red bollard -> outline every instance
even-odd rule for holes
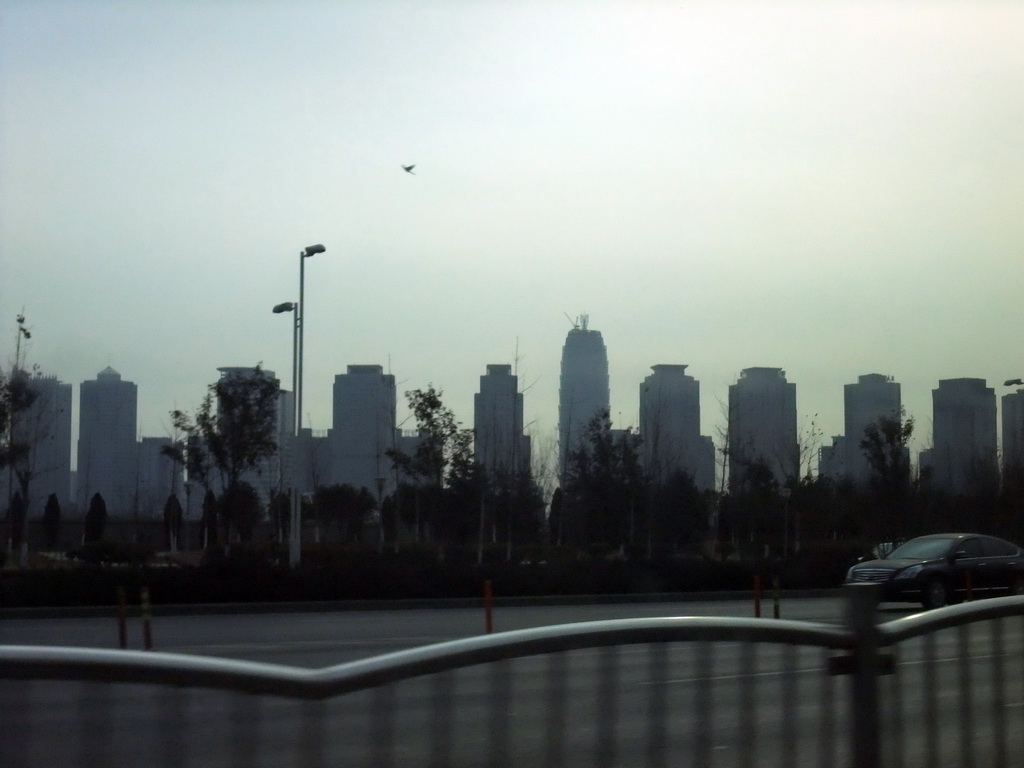
[[[145,650],[152,650],[153,645],[152,640],[150,602],[149,587],[142,587],[140,597],[142,615],[144,647]]]
[[[760,574],[754,574],[754,589],[753,593],[754,597],[754,618],[761,618],[761,601],[762,591],[761,578]]]
[[[127,648],[126,606],[126,597],[124,587],[117,587],[117,593],[118,607],[117,605],[118,615],[119,646],[122,650]]]
[[[484,580],[484,597],[485,625],[486,633],[489,634],[493,633],[492,601],[493,603],[492,584],[491,580]]]

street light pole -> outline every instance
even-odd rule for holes
[[[300,291],[296,319],[298,330],[297,368],[296,403],[297,416],[296,421],[296,435],[301,434],[302,424],[302,399],[303,377],[304,329],[304,316],[305,312],[304,293],[304,267],[305,259],[317,254],[325,252],[325,248],[321,243],[307,247],[300,255]]]
[[[294,454],[297,448],[297,433],[295,429],[295,418],[296,414],[295,405],[297,379],[299,312],[299,304],[292,302],[285,302],[274,306],[273,313],[278,314],[288,312],[293,312],[293,338],[292,383],[293,407],[292,444],[290,448],[289,487],[290,520],[289,529],[289,564],[293,567],[298,564],[301,549],[299,534],[300,505],[297,501],[298,497],[296,487],[296,474],[295,470],[296,458]]]
[[[293,432],[295,432],[295,421],[296,405],[294,398],[296,394],[297,378],[297,364],[298,342],[299,320],[299,304],[292,302],[284,302],[274,306],[272,311],[276,314],[290,312],[294,313],[293,318],[292,392],[293,394]]]
[[[303,358],[305,305],[304,298],[304,270],[305,258],[327,251],[321,243],[306,247],[300,254],[300,280],[299,303],[292,308],[295,314],[295,334],[293,338],[293,388],[295,400],[295,450],[298,450],[302,427]],[[301,486],[296,476],[293,490],[289,544],[289,563],[293,568],[299,564],[301,557]]]

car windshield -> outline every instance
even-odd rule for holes
[[[940,557],[946,554],[955,540],[948,538],[920,538],[908,541],[893,550],[888,557],[895,559],[932,559]]]

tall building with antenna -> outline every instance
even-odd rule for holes
[[[610,409],[609,371],[607,353],[601,333],[588,328],[589,316],[584,314],[579,317],[568,334],[562,351],[559,396],[559,463],[563,473],[570,453],[579,443],[585,434],[587,426],[594,417]]]

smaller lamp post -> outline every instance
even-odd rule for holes
[[[298,434],[295,423],[293,426],[292,445],[289,452],[289,490],[290,512],[289,537],[289,566],[294,567],[299,564],[301,549],[301,536],[300,532],[301,524],[301,504],[297,491],[296,474],[295,470],[296,458],[293,454],[297,449]],[[273,312],[277,314],[292,312],[294,317],[293,328],[292,393],[295,399],[298,377],[298,339],[300,316],[300,305],[295,302],[285,302],[273,306]],[[298,410],[293,410],[293,421]],[[293,401],[293,406],[298,405]]]

